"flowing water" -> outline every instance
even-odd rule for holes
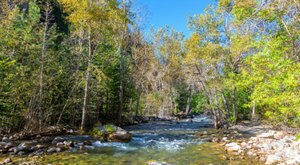
[[[185,121],[173,122],[167,121],[153,122],[126,127],[125,129],[129,131],[133,134],[133,138],[131,142],[127,143],[102,143],[99,141],[94,142],[89,150],[75,151],[74,152],[48,156],[39,161],[54,164],[102,164],[106,165],[120,164],[129,165],[134,164],[139,165],[146,164],[150,165],[167,164],[165,165],[174,164],[182,165],[191,164],[255,164],[255,162],[250,162],[250,159],[240,159],[232,155],[226,154],[223,147],[218,144],[205,142],[205,138],[197,137],[197,133],[204,131],[204,130],[209,131],[213,130],[211,120],[206,117],[198,117],[193,119],[193,122],[187,120]],[[232,160],[224,160],[224,157],[226,157]]]

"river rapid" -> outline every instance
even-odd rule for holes
[[[128,126],[124,128],[132,133],[133,137],[130,143],[107,143],[98,141],[94,141],[89,148],[82,150],[77,149],[70,152],[48,155],[38,159],[37,162],[51,164],[84,164],[123,165],[144,165],[162,165],[211,164],[256,164],[257,162],[247,158],[243,158],[243,159],[226,152],[220,144],[209,142],[208,137],[197,136],[202,132],[210,132],[215,130],[212,127],[212,120],[206,116],[201,116],[191,119],[193,120],[169,121],[156,121],[132,126]],[[89,138],[86,136],[64,137],[74,141],[82,141]]]

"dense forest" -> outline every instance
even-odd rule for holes
[[[148,36],[142,30],[137,19],[138,13],[133,12],[131,1],[102,0],[0,0],[0,132],[9,133],[22,130],[29,131],[39,130],[47,126],[63,125],[84,129],[90,128],[95,124],[109,122],[120,124],[127,118],[133,118],[141,116],[154,116],[165,117],[183,114],[209,113],[213,116],[215,128],[220,128],[226,123],[234,124],[243,119],[255,120],[262,119],[278,126],[300,127],[300,0],[218,0],[215,6],[209,6],[203,14],[190,16],[188,26],[192,32],[191,36],[185,36],[169,27],[152,30]]]

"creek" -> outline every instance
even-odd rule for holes
[[[93,142],[91,147],[87,150],[75,150],[71,152],[49,155],[39,160],[40,162],[54,164],[103,164],[107,165],[116,164],[134,164],[138,165],[143,164],[149,165],[178,164],[178,165],[193,164],[255,164],[255,161],[244,157],[243,159],[228,153],[224,149],[220,144],[209,142],[208,137],[196,136],[202,132],[213,132],[212,123],[211,119],[205,116],[200,116],[192,119],[192,123],[190,120],[172,121],[156,121],[132,126],[128,126],[124,128],[132,133],[133,137],[130,143],[106,143],[98,141]],[[71,140],[80,141],[85,140],[86,136],[78,136],[74,137],[65,137]]]

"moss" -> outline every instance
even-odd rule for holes
[[[110,133],[115,132],[117,131],[117,127],[113,125],[109,124],[110,125],[105,125],[104,127],[106,131]]]
[[[104,134],[97,128],[93,128],[95,129],[92,129],[89,133],[91,136],[99,138],[103,138]]]

